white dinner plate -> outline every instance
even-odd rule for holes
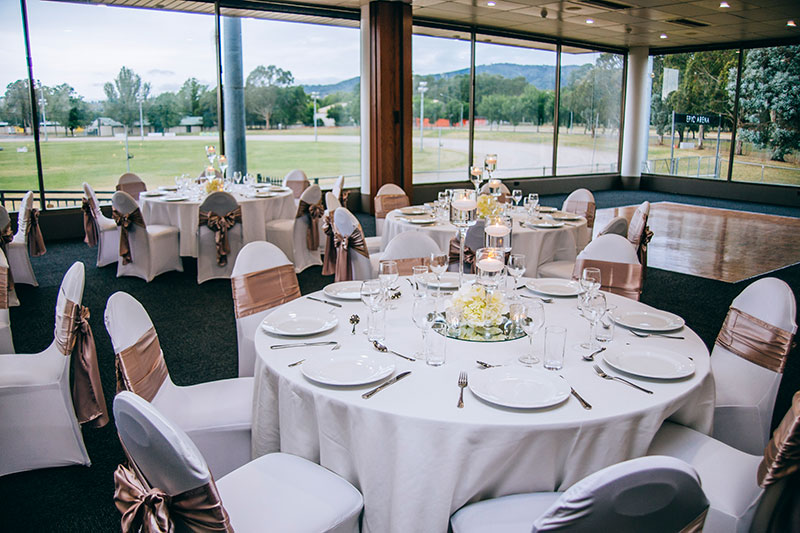
[[[609,365],[618,370],[638,376],[657,379],[677,379],[692,375],[695,371],[695,363],[685,355],[664,349],[649,348],[645,349],[633,348],[628,348],[621,351],[609,350],[604,353],[603,358]]]
[[[276,196],[276,193],[259,191],[248,195],[249,197],[258,198],[270,198]]]
[[[168,196],[163,199],[164,201],[171,202],[175,202],[188,200],[188,197],[184,196]]]
[[[159,189],[163,191],[176,192],[178,189],[178,187],[176,186],[159,186]]]
[[[431,224],[436,222],[436,218],[432,217],[404,217],[404,220],[409,223],[414,224],[420,225]]]
[[[264,319],[261,325],[266,332],[273,334],[288,336],[303,336],[312,335],[324,332],[334,328],[338,322],[336,317],[328,313],[322,313],[318,315],[314,315],[307,311],[303,312],[279,309],[268,315]]]
[[[674,314],[664,311],[658,310],[626,311],[617,309],[612,315],[613,320],[618,324],[631,329],[653,332],[664,332],[676,330],[684,326],[685,322],[682,318]]]
[[[538,222],[536,223],[528,223],[527,225],[530,227],[544,229],[551,229],[563,227],[565,225],[564,222]]]
[[[371,383],[391,375],[395,368],[394,364],[387,354],[377,353],[368,354],[340,354],[310,357],[301,367],[302,373],[311,380],[328,385],[349,386],[366,384]]]
[[[557,374],[547,371],[522,367],[503,367],[487,369],[472,373],[469,380],[469,388],[479,398],[498,405],[515,408],[541,408],[558,404],[567,399],[570,394],[570,388],[566,381]]]
[[[324,287],[323,292],[328,297],[347,300],[360,300],[360,289],[363,281],[343,281],[331,284]]]
[[[417,206],[410,206],[404,207],[397,210],[402,214],[407,215],[419,215],[428,213],[423,207]]]
[[[458,289],[459,285],[458,273],[444,273],[441,277],[441,281],[437,281],[436,276],[431,275],[423,281],[428,287],[446,289]]]
[[[164,191],[158,190],[155,190],[151,191],[142,191],[139,196],[150,197],[156,197],[163,196],[166,194]]]
[[[563,221],[576,221],[582,218],[580,215],[572,213],[564,212],[556,212],[551,215],[554,220]]]
[[[526,287],[532,291],[549,296],[563,297],[568,296],[576,296],[583,291],[578,282],[571,280],[556,278],[541,278],[539,279],[532,279],[527,282]]]
[[[552,213],[557,211],[557,208],[549,206],[539,206],[538,208],[539,212],[544,213]]]

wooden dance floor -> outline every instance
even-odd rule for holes
[[[686,274],[729,282],[736,282],[779,269],[800,262],[800,218],[787,217],[689,205],[669,202],[652,203],[648,224],[654,235],[648,247],[648,266]],[[620,215],[630,219],[637,206],[629,206],[619,208],[598,210],[594,230],[599,232],[612,217]]]

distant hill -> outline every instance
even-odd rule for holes
[[[555,67],[548,65],[524,65],[508,63],[498,63],[489,65],[478,65],[477,74],[499,75],[507,78],[524,77],[526,81],[539,89],[553,89],[555,82]],[[317,91],[323,96],[338,92],[350,92],[359,84],[359,77],[354,77],[334,84],[322,85],[304,85],[306,93]],[[567,86],[570,73],[582,67],[574,65],[562,65],[561,87]],[[444,73],[434,74],[434,78],[449,78],[461,75],[469,75],[469,68]]]

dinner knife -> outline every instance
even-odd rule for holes
[[[399,374],[395,377],[387,381],[375,388],[361,395],[363,399],[368,399],[378,392],[408,376],[412,371],[406,371]]]
[[[342,306],[341,304],[310,296],[307,296],[308,299],[327,304],[336,307],[341,308]]]
[[[275,349],[281,349],[297,347],[312,346],[322,346],[326,345],[337,344],[337,341],[319,341],[317,342],[305,342],[297,343],[281,344],[271,345],[270,348],[274,350]]]

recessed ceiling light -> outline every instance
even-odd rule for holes
[[[793,20],[788,20],[786,25],[790,27],[796,27],[795,21]]]
[[[719,7],[720,8],[730,8],[730,6],[728,2],[723,0],[723,1],[720,2]]]
[[[660,36],[661,39],[667,39],[668,37],[668,35],[664,33],[663,32]]]
[[[593,24],[594,22],[594,20],[592,19],[586,19],[586,24]]]
[[[496,6],[496,2],[494,1],[488,1],[487,4],[489,7],[493,7]]]

